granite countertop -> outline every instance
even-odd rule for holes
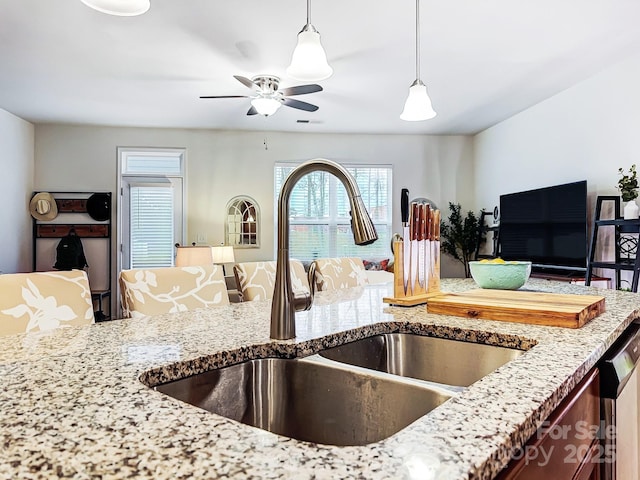
[[[389,287],[375,286],[346,292],[354,298],[335,303],[331,295],[320,295],[311,311],[296,314],[296,340],[272,342],[269,338],[269,302],[252,302],[139,320],[119,320],[37,334],[0,337],[0,439],[0,478],[138,478],[161,479],[212,478],[350,478],[491,479],[508,462],[513,448],[521,447],[572,388],[578,383],[631,321],[640,315],[640,298],[637,294],[531,279],[526,289],[563,293],[596,293],[606,297],[606,312],[578,330],[428,314],[424,306],[408,308],[390,307],[381,302]],[[378,333],[400,331],[529,349],[525,354],[501,367],[395,435],[377,443],[355,447],[339,447],[302,442],[250,427],[184,404],[146,386],[181,377],[251,358],[271,356],[290,357],[308,355],[326,347]],[[461,291],[474,288],[472,280],[443,280],[442,291]]]

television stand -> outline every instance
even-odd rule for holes
[[[573,272],[565,274],[538,272],[531,272],[530,278],[542,279],[552,281],[556,281],[565,282],[577,285],[585,285],[586,279],[585,272]],[[611,288],[611,278],[592,276],[590,280],[590,285],[599,288]]]

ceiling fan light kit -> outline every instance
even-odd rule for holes
[[[283,105],[296,109],[312,112],[318,110],[318,107],[309,103],[294,99],[288,97],[292,96],[308,94],[323,91],[322,86],[315,84],[301,85],[289,87],[279,90],[279,77],[268,75],[262,75],[256,76],[251,79],[242,76],[236,75],[233,77],[248,88],[252,89],[256,94],[252,96],[244,95],[201,96],[202,99],[239,98],[251,98],[251,107],[246,115],[253,115],[260,114],[265,116],[269,116],[273,114]]]
[[[416,80],[411,84],[408,97],[405,103],[403,111],[400,116],[401,119],[407,121],[419,121],[431,119],[437,115],[432,106],[427,90],[426,85],[420,80],[420,30],[419,25],[420,21],[419,6],[419,0],[416,0]]]
[[[328,78],[333,74],[333,70],[328,63],[326,54],[322,46],[319,33],[316,29],[310,22],[310,0],[307,0],[307,21],[305,25],[298,35],[297,44],[293,52],[290,66],[286,69],[287,75],[295,79],[303,81],[320,81]]]
[[[103,13],[119,16],[134,16],[144,14],[150,7],[150,0],[80,0],[87,6]]]
[[[269,116],[275,113],[279,109],[282,104],[280,101],[274,98],[263,98],[260,97],[252,99],[251,104],[260,115]]]

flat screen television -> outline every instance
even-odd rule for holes
[[[533,264],[533,269],[539,271],[586,271],[588,230],[587,221],[587,180],[503,195],[500,196],[500,226],[499,230],[500,256],[506,260],[530,260]]]

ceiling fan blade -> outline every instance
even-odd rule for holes
[[[283,104],[290,107],[311,112],[317,111],[319,107],[318,107],[309,103],[300,101],[294,99],[286,98],[283,100]]]
[[[222,98],[249,98],[248,96],[232,95],[229,95],[225,96],[200,96],[199,98],[203,99]]]
[[[259,114],[258,113],[254,106],[251,106],[247,113],[248,116],[253,115]]]
[[[304,85],[289,87],[279,91],[285,96],[290,96],[306,94],[322,91],[324,89],[320,85],[316,84],[307,84],[309,85]]]
[[[234,78],[247,87],[254,90],[258,90],[259,92],[260,88],[259,85],[258,85],[251,80],[245,77],[237,75],[234,75]]]

